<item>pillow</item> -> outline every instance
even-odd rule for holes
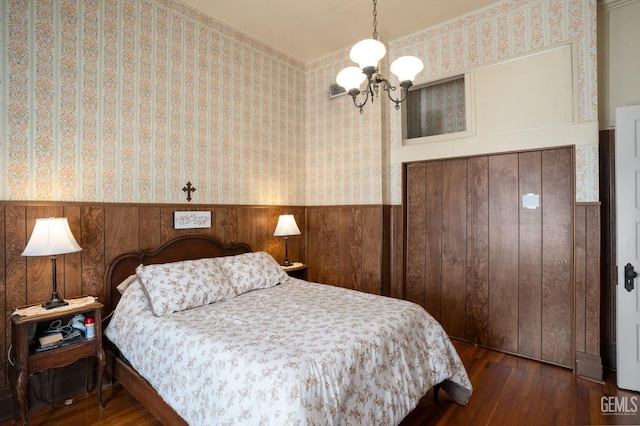
[[[162,316],[173,312],[177,312],[235,297],[236,293],[214,259],[202,259],[150,265],[145,266],[141,265],[135,269],[143,288],[149,299],[153,313],[157,316]]]
[[[124,293],[131,283],[132,283],[138,278],[137,274],[132,274],[134,275],[131,275],[119,284],[116,288],[119,292],[120,294],[124,294]]]
[[[238,295],[257,289],[261,289],[271,287],[288,280],[288,276],[286,273],[270,254],[262,251],[258,252],[246,253],[234,256],[222,257],[216,258],[221,268]]]

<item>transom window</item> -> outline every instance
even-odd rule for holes
[[[466,131],[466,114],[465,81],[464,76],[458,76],[453,78],[427,85],[410,91],[407,98],[406,107],[406,119],[407,139],[411,139],[459,132]]]

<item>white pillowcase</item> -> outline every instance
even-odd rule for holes
[[[137,274],[132,274],[118,285],[116,288],[119,292],[122,295],[131,284],[138,279],[138,278]]]
[[[286,273],[270,254],[260,251],[231,256],[215,258],[228,279],[230,284],[235,290],[238,296],[252,290],[259,289],[268,288],[287,281],[289,276]]]
[[[235,297],[236,293],[215,260],[210,258],[184,261],[163,264],[141,265],[136,268],[136,272],[142,286],[149,299],[153,313],[157,316],[162,316],[173,312],[177,312]]]

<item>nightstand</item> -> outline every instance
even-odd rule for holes
[[[308,265],[304,264],[295,264],[288,267],[282,266],[282,268],[289,276],[300,279],[305,280],[309,279],[307,277]]]
[[[92,357],[96,357],[98,361],[98,370],[96,386],[99,406],[103,408],[102,397],[102,382],[105,364],[105,353],[102,346],[101,311],[103,304],[96,302],[68,309],[52,309],[41,314],[25,316],[12,315],[12,344],[9,361],[9,377],[15,403],[17,403],[24,425],[28,425],[28,405],[27,392],[29,379],[33,374],[53,368],[60,368],[71,364],[77,360]],[[65,326],[76,313],[84,314],[88,317],[92,316],[95,321],[95,338],[83,338],[76,342],[70,344],[41,351],[37,351],[38,343],[30,344],[30,334],[34,335],[34,329],[46,329],[52,321],[60,319]],[[89,393],[88,384],[88,363],[85,369],[85,388]],[[14,417],[17,421],[18,417],[14,410]],[[35,337],[36,343],[39,338]]]

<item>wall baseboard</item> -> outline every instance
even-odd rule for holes
[[[601,359],[601,357],[580,352],[576,352],[576,374],[580,377],[600,383],[604,384],[603,377],[603,369]]]

